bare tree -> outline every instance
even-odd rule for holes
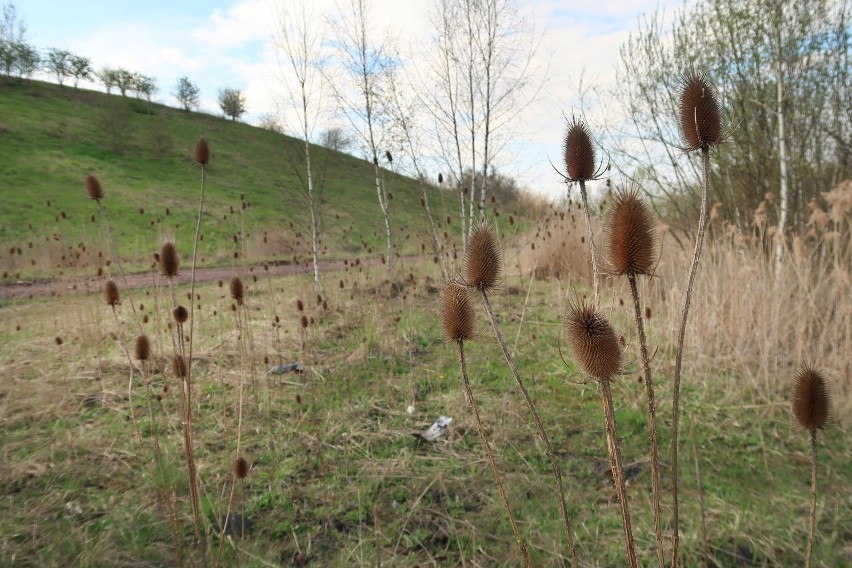
[[[347,80],[354,84],[354,92],[340,81],[331,83],[340,109],[362,141],[373,164],[378,201],[384,218],[387,241],[387,271],[393,270],[394,251],[388,195],[383,182],[379,158],[385,119],[381,91],[386,75],[387,62],[384,44],[374,44],[369,33],[369,0],[349,0],[348,6],[339,8],[342,18],[334,24],[337,40],[337,61]]]
[[[650,193],[665,198],[658,200],[674,229],[687,229],[696,215],[699,189],[698,162],[683,160],[678,149],[676,85],[682,73],[691,68],[708,72],[719,90],[727,124],[736,125],[732,137],[718,149],[711,174],[712,199],[719,204],[718,212],[747,231],[755,228],[753,212],[762,206],[779,240],[772,244],[767,231],[760,235],[767,253],[783,259],[786,236],[792,229],[803,233],[808,217],[808,203],[852,173],[852,110],[841,94],[852,91],[850,68],[850,3],[822,0],[800,3],[765,0],[703,0],[677,13],[673,26],[664,26],[662,12],[646,18],[623,47],[614,92],[626,112],[624,121],[612,131],[608,141],[615,152],[613,163]]]
[[[104,86],[107,94],[111,94],[111,89],[117,86],[117,70],[109,67],[104,67],[95,74],[97,78]]]
[[[91,79],[93,74],[93,69],[91,65],[91,61],[88,57],[77,55],[72,55],[70,61],[70,73],[74,78],[74,88],[76,89],[80,80]]]
[[[175,99],[177,99],[181,107],[184,111],[188,112],[198,107],[200,98],[200,90],[198,86],[191,82],[187,76],[182,76],[178,81],[172,94]]]
[[[245,97],[239,89],[225,88],[219,90],[218,98],[218,102],[221,109],[225,115],[235,121],[246,112],[246,101]]]
[[[354,143],[352,138],[345,129],[339,126],[331,126],[325,130],[320,134],[319,141],[320,144],[325,147],[333,150],[343,152],[350,148]]]
[[[310,138],[321,107],[323,79],[319,68],[321,41],[325,34],[323,27],[316,24],[316,19],[309,9],[308,0],[300,0],[291,4],[285,4],[280,13],[275,44],[282,59],[281,63],[287,78],[283,83],[288,86],[290,102],[299,114],[299,134],[304,143],[304,163],[305,175],[303,179],[308,202],[311,221],[311,251],[315,290],[317,294],[323,293],[319,267],[320,200],[315,183],[315,175],[312,167]]]
[[[432,110],[438,129],[438,140],[443,149],[445,163],[452,172],[459,189],[463,239],[478,210],[484,214],[488,191],[489,172],[513,130],[518,112],[534,98],[531,91],[546,74],[538,75],[530,70],[536,47],[531,29],[510,0],[442,0],[437,2],[433,20],[436,42],[430,49],[432,56],[430,79],[438,88],[426,94],[426,106]],[[466,169],[478,173],[467,177],[467,184],[462,183]]]
[[[134,90],[135,83],[138,76],[138,74],[123,68],[118,68],[114,70],[114,84],[119,90],[122,97],[126,96],[127,92]]]
[[[49,73],[54,74],[60,86],[63,86],[64,81],[71,73],[71,63],[72,53],[66,50],[55,48],[50,48],[47,53],[44,63],[44,70]]]

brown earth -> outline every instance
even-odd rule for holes
[[[81,277],[56,280],[48,280],[33,282],[21,282],[0,286],[0,300],[19,300],[43,297],[57,297],[100,292],[107,277]],[[223,267],[196,268],[196,282],[203,283],[221,280],[228,281],[236,274],[243,276],[250,274],[267,275],[263,263],[239,268]],[[374,266],[381,263],[384,259],[375,257],[352,260],[332,260],[320,262],[320,271],[324,273],[342,270],[348,265]],[[126,274],[126,287],[120,276],[112,276],[122,288],[139,289],[153,286],[155,274],[152,270],[141,273]],[[286,263],[267,263],[269,276],[286,276],[312,272],[310,265]],[[177,284],[188,284],[190,280],[190,272],[185,269],[176,279]],[[414,256],[401,258],[402,263],[421,260],[421,257]]]

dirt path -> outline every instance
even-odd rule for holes
[[[58,280],[51,280],[35,282],[25,282],[0,286],[0,300],[16,300],[86,294],[101,291],[107,277],[83,277]],[[237,272],[231,267],[196,268],[196,282],[202,283],[222,280],[229,281]],[[268,274],[275,276],[286,276],[312,272],[309,266],[286,263],[268,264]],[[145,288],[153,285],[152,271],[126,275],[128,287],[132,289]],[[320,262],[320,270],[324,273],[343,270],[347,263],[352,264],[360,261],[333,260]],[[262,264],[243,267],[242,275],[255,274],[262,275],[266,274]],[[361,266],[373,266],[381,263],[381,258],[365,258],[360,260]],[[184,270],[177,279],[178,284],[189,284],[190,270]],[[412,256],[401,259],[403,263],[420,261],[424,257]],[[122,289],[124,285],[119,275],[112,276]]]

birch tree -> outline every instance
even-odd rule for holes
[[[290,103],[298,115],[298,133],[304,144],[304,175],[302,179],[309,206],[311,231],[311,253],[316,294],[323,294],[319,265],[320,243],[320,199],[315,183],[315,177],[312,163],[310,139],[321,108],[323,80],[319,66],[321,61],[321,40],[325,34],[324,26],[319,25],[306,0],[300,1],[284,5],[279,14],[275,46],[278,51],[283,74],[282,81],[287,86]]]
[[[536,47],[531,28],[510,0],[439,0],[433,13],[434,45],[430,46],[432,57],[429,79],[437,88],[426,96],[437,126],[438,141],[443,153],[445,164],[452,173],[460,193],[460,211],[463,240],[478,211],[484,216],[488,191],[489,172],[496,164],[506,141],[512,136],[519,112],[532,100],[540,82],[546,75],[531,69]],[[468,183],[463,183],[467,170],[475,174],[467,177]]]
[[[394,252],[388,194],[384,186],[379,160],[383,140],[384,128],[387,118],[381,93],[386,76],[388,62],[384,42],[375,43],[370,28],[370,6],[368,0],[349,0],[347,5],[338,8],[341,18],[333,23],[336,39],[336,60],[344,78],[331,82],[340,110],[357,133],[372,162],[378,201],[384,220],[387,242],[386,268],[389,272],[393,270]]]
[[[762,203],[774,230],[776,242],[764,235],[766,254],[774,256],[777,267],[785,254],[787,238],[791,231],[804,232],[809,202],[852,174],[852,109],[840,93],[850,93],[850,7],[847,1],[702,0],[676,13],[670,32],[665,30],[661,11],[645,19],[622,48],[614,94],[626,111],[623,120],[610,133],[608,144],[614,149],[613,164],[650,193],[659,196],[674,229],[689,227],[697,212],[698,164],[683,157],[677,148],[677,83],[682,73],[691,68],[708,72],[720,91],[726,124],[735,125],[729,141],[719,147],[711,174],[711,194],[722,215],[745,231],[754,227],[754,213]]]

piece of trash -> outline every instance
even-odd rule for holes
[[[415,412],[415,408],[413,405],[409,405],[406,410],[406,413],[410,415],[411,415]]]
[[[224,534],[228,536],[245,537],[251,530],[253,525],[253,521],[239,513],[232,513],[227,520],[227,524],[224,528]],[[221,531],[221,521],[217,519],[213,527],[215,532],[218,533]]]
[[[295,364],[285,364],[281,365],[271,368],[269,372],[273,374],[277,374],[296,373],[304,373],[304,368],[299,364],[293,363]]]
[[[422,439],[431,442],[446,433],[454,418],[442,415],[425,431],[419,434]]]

